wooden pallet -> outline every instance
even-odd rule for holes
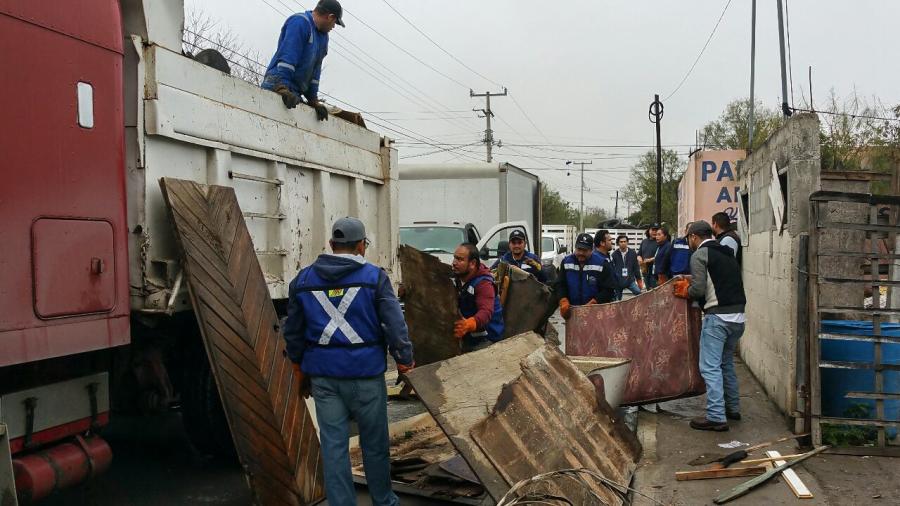
[[[283,354],[285,343],[280,331],[279,321],[233,188],[200,185],[191,181],[164,178],[160,182],[180,248],[192,303],[238,454],[259,505],[294,505],[311,504],[324,497],[319,441],[305,402],[298,394],[298,386],[288,359]]]

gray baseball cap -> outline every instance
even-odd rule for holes
[[[332,230],[332,241],[336,243],[355,243],[366,239],[366,233],[364,223],[356,218],[352,217],[339,218],[333,225]]]

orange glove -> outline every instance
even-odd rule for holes
[[[397,369],[399,374],[404,375],[413,370],[415,366],[415,362],[414,361],[409,364],[410,365],[397,364]]]
[[[643,279],[639,279],[638,278],[637,283],[639,287],[643,292],[644,289],[644,284]]]
[[[688,294],[688,290],[690,285],[690,281],[686,279],[679,279],[674,282],[674,295],[677,297],[687,299],[689,298]]]
[[[564,319],[568,319],[570,315],[570,311],[571,307],[568,298],[561,298],[559,304],[560,311],[561,315]]]
[[[462,339],[465,335],[477,330],[477,325],[476,321],[473,316],[469,318],[461,319],[456,321],[454,325],[454,336],[458,339]]]
[[[292,362],[292,367],[294,371],[294,376],[299,385],[298,394],[304,398],[309,398],[311,391],[311,382],[310,378],[303,373],[301,369],[299,364]]]
[[[585,305],[593,305],[597,304],[597,301],[593,298],[589,300]]]

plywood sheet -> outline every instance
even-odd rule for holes
[[[400,249],[400,257],[404,294],[403,299],[405,317],[413,346],[417,365],[422,366],[457,356],[461,353],[460,343],[453,335],[453,323],[459,319],[457,293],[452,281],[452,273],[449,265],[443,263],[437,257],[420,251],[410,246],[402,245]]]
[[[477,423],[490,414],[504,385],[513,381],[521,374],[521,360],[544,345],[543,339],[533,332],[501,341],[487,348],[415,369],[406,375],[422,401],[454,445],[481,481],[493,498],[499,499],[509,488],[506,482],[471,438],[469,432]]]
[[[593,357],[616,357],[632,359],[632,365],[626,385],[622,405],[636,405],[698,395],[705,393],[705,386],[699,371],[700,312],[686,300],[674,296],[673,285],[671,281],[655,289],[625,301],[607,304],[574,307],[566,326],[565,350],[567,355]]]
[[[541,332],[549,317],[556,309],[551,290],[548,286],[538,281],[530,274],[516,267],[502,262],[498,270],[498,279],[509,277],[509,285],[501,284],[505,289],[506,293],[500,297],[504,303],[503,307],[504,325],[504,338],[532,331]]]
[[[545,346],[522,359],[522,376],[503,387],[492,414],[471,428],[471,437],[503,477],[508,486],[544,473],[566,469],[590,469],[619,484],[627,485],[631,480],[641,448],[635,437],[621,421],[616,420],[612,409],[604,401],[599,401],[593,386],[574,364],[555,347]],[[594,504],[588,491],[564,479],[560,484],[546,483],[553,495],[567,498],[573,504]],[[588,481],[593,492],[603,499],[603,504],[622,504],[621,498],[606,487],[596,482]]]
[[[247,475],[257,503],[265,505],[298,505],[314,503],[324,497],[319,441],[305,402],[298,394],[298,386],[288,359],[283,354],[285,343],[280,331],[279,321],[273,305],[248,231],[232,188],[200,185],[190,181],[165,178],[160,182],[178,240],[192,302],[238,454]]]

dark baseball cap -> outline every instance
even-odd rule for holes
[[[592,234],[582,233],[577,236],[575,243],[575,247],[578,248],[593,249],[594,246]]]
[[[525,233],[521,230],[517,229],[511,232],[509,236],[509,241],[511,242],[515,240],[520,240],[525,241],[526,239]]]
[[[366,233],[364,224],[359,219],[351,217],[337,219],[332,228],[332,241],[336,243],[355,243],[366,239]]]
[[[711,226],[707,221],[701,220],[692,223],[688,230],[688,235],[693,234],[704,237],[709,237],[713,235],[713,231]]]
[[[657,229],[661,228],[661,225],[658,223],[653,223],[647,228],[653,229]]]
[[[320,0],[317,5],[316,10],[323,11],[336,16],[336,23],[344,28],[346,26],[342,20],[342,12],[343,12],[341,4],[336,0]]]

